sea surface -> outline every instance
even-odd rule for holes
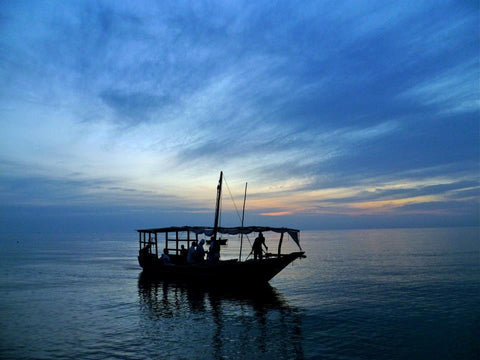
[[[270,286],[257,290],[238,292],[144,279],[137,262],[138,240],[136,233],[119,234],[63,235],[42,234],[0,235],[0,359],[338,359],[480,359],[480,236],[478,228],[443,228],[436,229],[349,230],[345,231],[306,231],[301,233],[301,244],[308,258],[295,261],[270,282]],[[238,239],[232,236],[221,254],[225,258],[238,256]],[[275,241],[267,237],[267,245],[276,248]],[[243,245],[247,257],[249,245],[247,238]],[[285,246],[295,250],[291,240]]]

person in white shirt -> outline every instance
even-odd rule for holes
[[[187,253],[187,263],[191,264],[194,263],[195,263],[196,247],[196,243],[197,242],[193,241]]]
[[[196,249],[196,259],[199,263],[200,262],[204,261],[205,251],[203,247],[204,243],[205,245],[205,241],[203,238],[199,243]]]

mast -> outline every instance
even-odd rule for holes
[[[222,187],[223,171],[222,172],[221,170],[220,175],[219,183],[217,187],[217,196],[216,203],[215,216],[214,225],[213,236],[213,240],[216,240],[217,238],[218,222],[219,218],[220,206]]]
[[[242,215],[242,220],[241,225],[243,231],[244,224],[244,220],[245,208],[247,189],[247,183],[248,185],[247,181],[245,185],[245,190],[243,206]],[[242,248],[243,242],[243,232],[241,233],[240,246],[239,261],[241,261]]]

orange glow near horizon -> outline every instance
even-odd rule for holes
[[[443,197],[436,195],[432,195],[383,200],[363,201],[347,201],[343,203],[338,203],[333,201],[327,196],[321,200],[316,196],[318,192],[307,192],[300,193],[280,195],[275,198],[260,199],[256,198],[247,202],[247,208],[258,211],[261,216],[280,216],[291,215],[295,213],[328,214],[360,215],[371,214],[379,214],[393,211],[403,206],[420,203],[441,201]],[[341,194],[343,189],[333,189],[331,192],[334,198],[341,198],[355,195],[357,189],[345,189],[345,194]],[[423,211],[426,213],[431,213],[431,211]],[[224,208],[231,208],[228,205]]]
[[[362,202],[354,203],[349,206],[356,209],[371,211],[369,210],[378,210],[376,211],[384,210],[388,210],[407,205],[429,202],[441,201],[437,196],[419,196],[417,197],[413,197],[398,199],[385,200]]]
[[[262,213],[259,215],[266,216],[281,216],[290,215],[294,212],[290,211],[284,211],[282,212],[276,212]]]
[[[412,196],[407,191],[404,197],[390,199],[380,196],[382,192],[394,189],[412,189],[441,184],[448,184],[453,180],[442,178],[411,182],[401,181],[402,182],[378,184],[374,187],[361,187],[363,186],[330,188],[318,190],[295,190],[288,186],[286,191],[280,191],[276,188],[261,192],[257,191],[251,192],[247,196],[246,207],[247,211],[253,211],[262,216],[284,216],[296,214],[333,214],[354,216],[363,215],[371,215],[399,213],[411,213],[434,214],[439,211],[434,209],[413,210],[403,207],[410,205],[445,201],[444,196],[440,194]],[[181,191],[177,189],[167,188],[169,193],[179,193],[183,195],[164,200],[181,204],[187,209],[193,206],[192,210],[184,210],[185,212],[200,213],[207,213],[214,210],[215,187],[202,181],[194,187],[187,187]],[[243,196],[240,186],[232,186],[236,207],[225,194],[222,206],[224,211],[234,211],[242,206]],[[375,199],[375,193],[379,193],[379,198]],[[365,193],[372,196],[363,196]]]

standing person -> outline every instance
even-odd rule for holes
[[[203,238],[199,243],[196,249],[196,256],[195,256],[197,261],[199,262],[203,262],[204,261],[205,251],[203,247],[204,243],[205,245],[205,241]]]
[[[196,259],[195,260],[196,250],[196,243],[197,242],[193,241],[188,251],[187,256],[187,263],[191,264],[195,263]]]
[[[181,259],[181,263],[185,263],[187,258],[188,252],[188,251],[185,247],[184,245],[181,245],[180,253]]]
[[[267,252],[268,250],[268,248],[265,243],[265,239],[262,232],[259,232],[259,234],[257,238],[255,240],[252,247],[252,250],[254,254],[254,260],[258,259],[256,258],[258,257],[261,261],[263,257],[262,244],[265,248]]]
[[[220,257],[220,244],[219,240],[215,240],[212,235],[210,246],[209,249],[209,253],[208,255],[209,261],[214,262],[214,263],[219,261]]]

